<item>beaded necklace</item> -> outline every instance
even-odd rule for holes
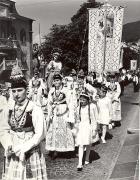
[[[55,89],[54,94],[56,98],[56,100],[60,100],[59,99],[61,92],[62,88],[63,90],[63,85],[59,88],[61,89],[58,89],[57,93],[56,90],[56,86]]]
[[[29,100],[28,100],[24,109],[22,113],[17,117],[16,116],[16,109],[15,108],[16,104],[15,102],[14,109],[14,118],[18,123],[20,121],[24,114],[27,107],[29,103]]]

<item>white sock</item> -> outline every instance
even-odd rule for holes
[[[79,146],[79,162],[78,166],[82,166],[82,162],[84,151],[84,147],[83,146]]]

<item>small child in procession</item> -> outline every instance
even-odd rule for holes
[[[102,125],[101,126],[102,131],[102,135],[101,137],[102,143],[106,143],[105,136],[106,138],[107,129],[109,125],[110,121],[111,123],[112,112],[111,99],[107,96],[106,96],[108,88],[104,85],[103,84],[99,90],[98,95],[99,93],[99,98],[97,102],[98,114],[99,112],[98,120],[98,124]]]
[[[98,113],[96,105],[92,103],[90,103],[90,98],[87,93],[82,93],[80,96],[80,100],[78,109],[77,113],[78,111],[77,123],[79,124],[78,127],[78,131],[76,140],[76,144],[79,148],[78,152],[79,160],[77,168],[77,171],[82,171],[83,167],[82,161],[83,161],[84,150],[86,149],[86,152],[85,165],[89,164],[89,158],[91,146],[92,143],[94,143],[97,136],[97,123]]]

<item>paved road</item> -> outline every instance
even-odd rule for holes
[[[118,127],[112,130],[108,130],[108,139],[106,144],[99,144],[92,146],[92,150],[90,156],[91,163],[85,167],[84,168],[82,172],[77,172],[76,168],[77,166],[78,159],[75,155],[75,153],[61,154],[60,155],[57,159],[52,161],[46,154],[46,160],[48,176],[48,179],[51,180],[55,179],[60,180],[70,180],[68,179],[77,180],[108,180],[110,176],[118,158],[119,154],[121,150],[127,133],[127,129],[130,123],[133,119],[138,110],[137,106],[138,100],[138,93],[134,93],[132,92],[132,88],[133,87],[129,86],[125,94],[122,98],[122,123],[121,127]],[[2,162],[2,150],[0,147],[0,162]],[[0,171],[1,173],[1,169],[0,167]]]

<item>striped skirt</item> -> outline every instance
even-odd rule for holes
[[[9,159],[7,157],[6,159],[4,171],[5,171],[3,175],[3,180],[29,180],[47,180],[47,178],[46,165],[44,156],[40,149],[39,145],[38,147],[34,148],[27,153],[26,156],[25,161],[23,162],[19,161],[18,157],[14,156]]]

